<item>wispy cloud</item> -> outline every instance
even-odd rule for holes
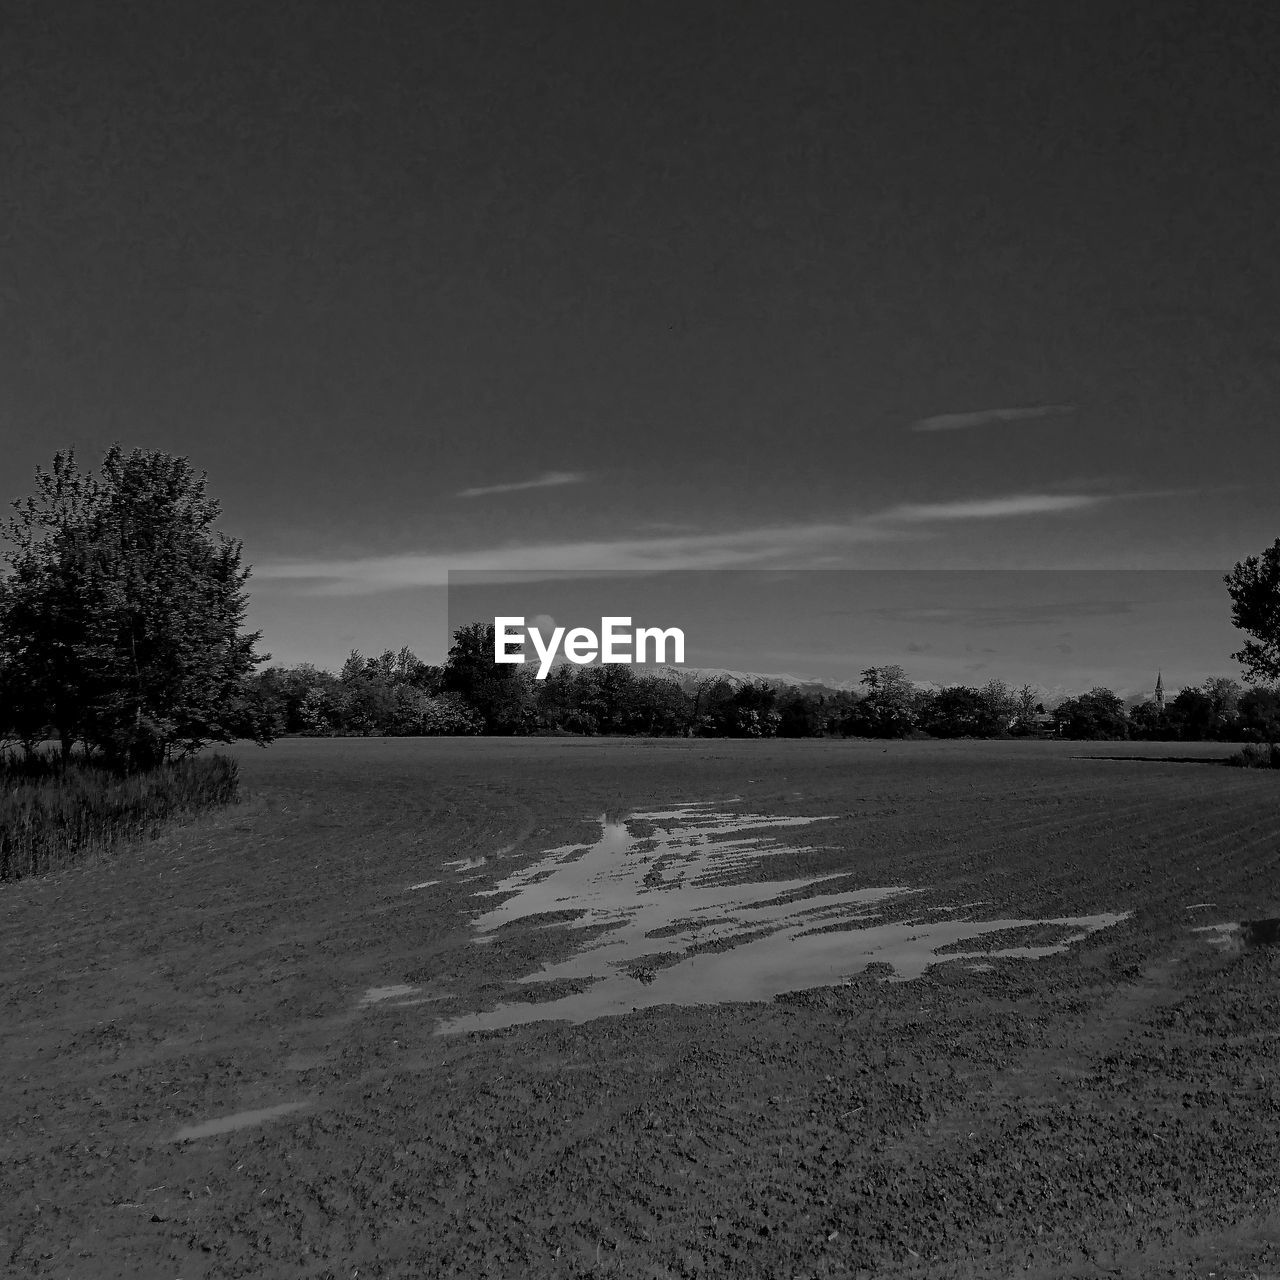
[[[898,536],[893,530],[866,522],[771,527],[722,533],[705,533],[676,536],[515,545],[450,552],[432,552],[352,559],[267,562],[254,567],[254,578],[316,582],[312,593],[350,595],[447,583],[449,573],[510,573],[519,579],[541,571],[549,574],[758,567],[807,561],[817,555],[860,542],[885,541]]]
[[[589,478],[585,472],[550,471],[528,480],[468,488],[458,492],[455,496],[461,498],[472,498],[489,495],[583,483]]]
[[[260,563],[253,568],[256,579],[305,583],[310,594],[351,595],[446,584],[450,572],[510,573],[514,578],[527,578],[530,574],[650,572],[744,568],[787,568],[848,567],[846,555],[855,546],[908,541],[928,536],[922,526],[932,522],[1012,518],[1065,512],[1090,507],[1107,499],[1099,495],[1027,494],[995,498],[935,504],[905,504],[848,520],[774,526],[717,533],[696,532],[656,536],[499,546],[457,551],[434,551],[365,558],[295,560]]]
[[[969,412],[942,414],[924,418],[912,424],[911,430],[918,432],[932,432],[962,430],[994,424],[1031,420],[1073,413],[1077,406],[1064,404],[1047,404],[1035,406],[983,409]]]
[[[1086,618],[1111,618],[1132,614],[1135,608],[1130,601],[1109,599],[1105,600],[1076,599],[1061,601],[1024,604],[1014,603],[957,606],[881,607],[863,611],[862,615],[887,621],[932,627],[950,626],[993,629],[1027,626],[1054,626],[1078,622]]]
[[[1058,513],[1091,507],[1109,499],[1105,494],[1083,494],[1033,493],[944,503],[902,504],[886,511],[878,518],[885,521],[911,523],[1002,518]]]

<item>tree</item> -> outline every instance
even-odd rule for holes
[[[1113,691],[1102,687],[1095,687],[1087,693],[1066,700],[1056,708],[1054,714],[1063,736],[1072,739],[1101,740],[1127,738],[1129,727],[1123,702]]]
[[[1029,721],[1033,720],[1038,711],[1043,711],[1042,705],[1038,705],[1037,692],[1035,688],[1029,684],[1024,684],[1013,694],[1014,706],[1014,713],[1020,721]]]
[[[1251,556],[1236,564],[1232,572],[1224,577],[1232,603],[1232,624],[1252,637],[1231,657],[1243,665],[1247,679],[1261,683],[1280,681],[1280,538],[1259,556]]]
[[[1216,715],[1224,719],[1229,725],[1233,724],[1238,712],[1239,701],[1244,691],[1237,681],[1226,677],[1211,677],[1206,679],[1202,687],[1209,698]]]
[[[1212,697],[1202,689],[1189,687],[1181,690],[1167,707],[1167,723],[1174,737],[1183,741],[1205,741],[1217,737],[1219,718],[1215,712]]]
[[[991,679],[979,691],[984,705],[989,732],[994,736],[1008,731],[1015,716],[1017,707],[1017,697],[1004,681],[997,679]]]
[[[518,664],[498,664],[495,659],[495,628],[493,623],[477,622],[455,629],[442,680],[443,690],[460,694],[482,717],[488,732],[501,734],[527,732],[537,725],[536,696],[532,677],[525,675],[526,667]]]
[[[925,697],[917,690],[900,665],[867,668],[863,671],[860,682],[868,691],[853,710],[848,727],[854,734],[886,738],[907,736],[916,727],[920,709]]]
[[[1237,730],[1240,740],[1257,743],[1280,742],[1280,689],[1255,688],[1242,695],[1239,702],[1239,719]]]
[[[776,736],[792,738],[821,736],[826,728],[827,701],[820,692],[793,688],[780,692],[777,708],[780,717]]]
[[[51,472],[37,469],[35,495],[12,505],[16,513],[3,528],[9,574],[0,585],[0,656],[10,676],[27,691],[28,709],[57,733],[65,760],[81,740],[123,768],[145,768],[213,741],[270,740],[270,725],[259,701],[248,696],[245,681],[261,657],[253,651],[261,633],[241,632],[247,605],[241,543],[213,531],[220,509],[186,459],[158,452],[124,451],[117,445],[108,451],[97,478],[79,471],[72,451],[55,455]]]
[[[968,737],[988,737],[999,731],[991,715],[989,706],[981,691],[963,686],[951,686],[929,696],[921,714],[921,725],[931,736],[947,738]]]
[[[1153,700],[1147,700],[1133,707],[1129,713],[1131,736],[1143,740],[1162,740],[1176,736],[1176,731],[1170,722],[1167,708],[1161,706]]]
[[[1243,691],[1235,681],[1225,677],[1210,677],[1199,687],[1184,688],[1166,707],[1165,726],[1172,736],[1187,741],[1232,740],[1237,739],[1241,717],[1239,708]]]

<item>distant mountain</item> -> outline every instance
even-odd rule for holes
[[[771,685],[820,692],[840,692],[859,691],[860,681],[823,679],[780,673],[745,672],[731,669],[662,665],[646,666],[641,669],[646,673],[673,679],[684,688],[690,688],[707,679],[722,679],[737,687],[748,684],[763,682]]]
[[[632,668],[636,673],[673,679],[684,689],[692,689],[705,679],[723,679],[735,687],[762,681],[771,685],[820,693],[853,692],[860,695],[865,692],[859,679],[845,680],[797,675],[792,673],[771,673],[666,664],[643,664]],[[1089,691],[1086,687],[1074,688],[1059,683],[1036,687],[1036,700],[1051,709],[1067,699]],[[1151,691],[1139,692],[1126,688],[1114,690],[1124,701],[1128,709],[1151,699]],[[921,692],[934,693],[946,687],[965,682],[961,680],[946,682],[915,680],[913,684]],[[552,666],[568,665],[568,660],[559,654]],[[1171,701],[1177,690],[1166,690],[1166,701]]]

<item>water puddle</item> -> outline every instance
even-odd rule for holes
[[[880,907],[918,891],[906,886],[846,889],[847,873],[760,882],[771,858],[810,852],[815,846],[781,844],[772,833],[831,819],[722,812],[707,804],[632,814],[625,822],[602,819],[602,835],[594,844],[565,846],[548,851],[538,863],[473,896],[504,899],[473,921],[476,942],[492,943],[497,930],[518,920],[536,925],[592,931],[575,955],[519,979],[530,995],[550,987],[557,999],[511,1001],[498,1008],[442,1022],[439,1033],[492,1029],[547,1019],[575,1022],[659,1005],[768,1000],[782,992],[846,982],[871,964],[889,964],[900,978],[915,977],[931,964],[960,959],[988,963],[994,956],[1032,958],[1053,954],[1126,917],[1127,913],[1050,920],[965,920],[944,909],[934,912],[946,918],[884,921]],[[938,954],[990,933],[1044,929],[1057,927],[1050,942]]]
[[[182,1128],[173,1136],[172,1141],[190,1141],[213,1136],[253,1126],[306,1107],[308,1103],[304,1101],[296,1101],[256,1110],[245,1111],[217,1118],[195,1125]]]
[[[460,872],[477,869],[486,866],[488,859],[484,856],[450,861],[442,864],[446,867]]]
[[[1243,943],[1247,947],[1271,947],[1280,946],[1280,919],[1271,918],[1259,920],[1242,921],[1240,926]]]
[[[414,891],[437,885],[442,882],[438,880],[428,880],[413,884],[407,887],[406,891]]]
[[[415,986],[402,984],[369,988],[359,1002],[359,1007],[364,1008],[391,1000],[399,1000],[417,993],[419,989]]]
[[[1197,927],[1192,931],[1208,935],[1209,941],[1229,951],[1241,951],[1254,948],[1280,946],[1280,918],[1221,923]]]
[[[391,1008],[402,1008],[431,1003],[453,998],[453,993],[449,991],[436,991],[428,993],[423,987],[405,984],[395,984],[386,986],[369,988],[361,998],[358,1007],[362,1009],[378,1006],[385,1006]]]

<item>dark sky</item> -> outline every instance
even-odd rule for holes
[[[7,498],[28,491],[34,466],[71,444],[91,462],[113,441],[186,454],[203,469],[254,566],[254,613],[277,657],[336,662],[350,646],[434,648],[422,631],[448,567],[1227,567],[1280,534],[1280,248],[1280,9],[1263,3],[525,4],[8,4],[0,45],[0,343],[0,476]]]

